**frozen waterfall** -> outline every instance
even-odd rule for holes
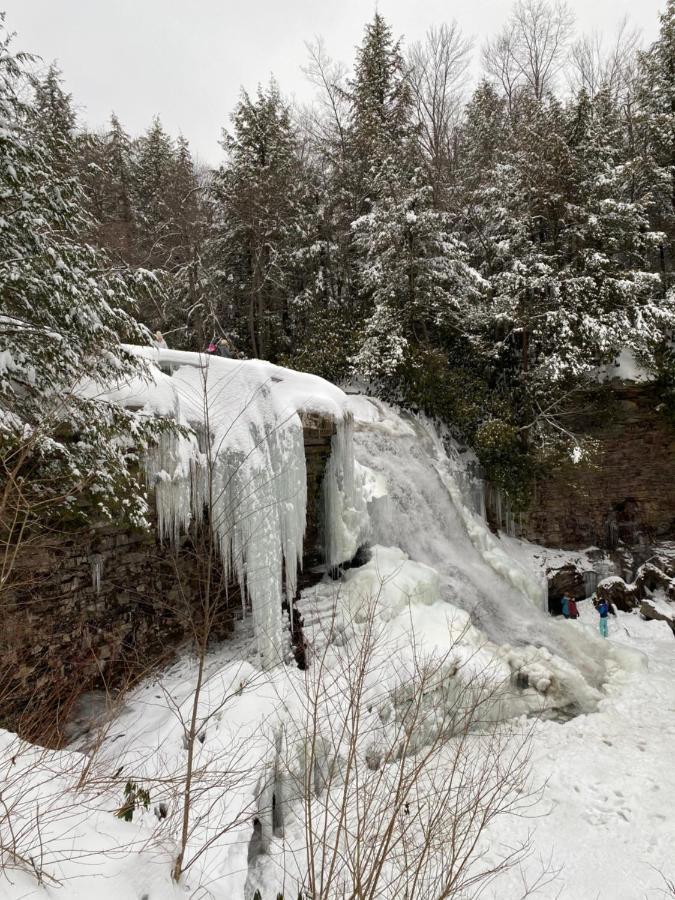
[[[354,448],[357,462],[370,468],[386,485],[386,494],[369,503],[371,540],[378,546],[400,548],[411,560],[432,567],[439,575],[441,600],[468,613],[473,624],[509,663],[515,673],[539,658],[552,676],[553,688],[558,694],[556,705],[571,705],[586,710],[594,708],[611,670],[620,665],[634,665],[636,661],[618,658],[619,651],[598,641],[594,636],[548,615],[544,601],[544,576],[534,556],[544,550],[521,540],[500,539],[491,534],[480,509],[480,486],[471,485],[471,460],[464,461],[450,440],[444,441],[430,421],[401,412],[377,400],[357,395],[349,399],[355,419]]]
[[[193,520],[203,521],[206,511],[226,574],[239,582],[244,599],[249,598],[262,666],[269,668],[283,660],[282,598],[295,595],[302,557],[307,503],[307,481],[301,412],[311,412],[329,416],[337,425],[329,467],[332,489],[327,492],[335,512],[328,519],[326,539],[332,550],[331,562],[340,562],[341,548],[349,549],[349,530],[366,510],[355,490],[350,414],[345,410],[346,395],[324,380],[255,360],[243,362],[178,351],[131,348],[150,363],[151,380],[126,384],[110,395],[119,402],[137,409],[141,415],[169,415],[183,428],[181,433],[166,432],[146,456],[146,480],[155,493],[159,537],[175,544]]]

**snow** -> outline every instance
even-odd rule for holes
[[[192,863],[178,886],[168,878],[180,828],[179,816],[186,761],[184,724],[190,717],[197,675],[196,661],[187,656],[131,692],[101,735],[100,751],[92,761],[83,751],[95,744],[95,734],[84,735],[71,750],[41,752],[0,731],[0,777],[4,778],[3,798],[20,816],[20,849],[65,885],[39,887],[31,873],[13,870],[0,892],[8,900],[43,896],[110,899],[208,896],[216,900],[297,893],[306,840],[297,784],[314,784],[316,813],[355,809],[328,780],[345,753],[339,725],[351,716],[350,664],[365,635],[377,636],[361,693],[359,754],[379,764],[385,792],[404,761],[382,762],[407,713],[405,688],[419,658],[442,660],[441,687],[424,696],[425,723],[410,736],[412,753],[428,745],[456,698],[480,673],[495,690],[485,717],[509,722],[501,752],[531,728],[532,786],[542,785],[542,797],[527,817],[508,815],[494,820],[481,838],[482,867],[532,833],[533,850],[521,866],[492,882],[481,895],[490,898],[518,897],[550,858],[553,872],[535,895],[546,900],[624,900],[659,895],[660,871],[673,878],[671,810],[675,801],[675,773],[669,764],[675,732],[672,675],[675,663],[675,640],[666,622],[646,622],[636,613],[609,617],[609,639],[598,636],[598,617],[590,602],[579,602],[580,620],[554,620],[544,612],[542,576],[547,565],[574,560],[591,568],[591,558],[490,535],[480,514],[480,491],[465,457],[428,422],[370,398],[344,395],[321,382],[263,365],[213,359],[203,366],[169,351],[172,375],[155,374],[150,385],[133,385],[118,398],[151,412],[170,408],[189,433],[161,446],[149,466],[162,493],[162,531],[168,539],[209,495],[209,485],[195,476],[212,446],[233,448],[217,454],[217,490],[237,475],[238,452],[253,450],[249,477],[271,470],[281,485],[268,496],[277,508],[270,519],[255,520],[264,537],[248,531],[223,532],[223,554],[237,572],[238,558],[265,571],[251,582],[254,616],[239,623],[234,636],[209,654],[198,711],[197,788],[186,859]],[[307,673],[283,662],[280,648],[261,654],[260,631],[277,629],[282,561],[297,559],[302,500],[298,409],[330,412],[338,422],[325,489],[326,512],[336,527],[326,540],[330,567],[366,539],[369,556],[365,563],[304,591],[299,601],[310,663]],[[150,791],[151,803],[126,823],[115,817],[128,778]],[[211,444],[205,446],[195,389],[209,396]],[[279,445],[251,447],[251,434],[265,434],[278,423]],[[314,770],[307,775],[308,730],[316,726]],[[311,702],[319,661],[328,687]],[[473,761],[485,752],[484,736],[472,736]],[[38,796],[42,828],[35,828]]]
[[[162,798],[174,795],[185,757],[179,716],[187,713],[196,676],[194,664],[185,658],[156,681],[148,682],[131,695],[105,741],[106,771],[124,764],[122,777],[98,785],[85,802],[71,792],[84,760],[72,750],[41,756],[28,776],[31,792],[15,770],[6,798],[21,784],[22,807],[34,810],[39,795],[46,869],[65,882],[64,888],[38,888],[30,875],[12,871],[11,882],[0,882],[0,895],[7,900],[45,896],[115,900],[120,897],[191,897],[205,884],[214,900],[252,897],[253,885],[262,886],[263,896],[276,896],[286,870],[292,874],[302,838],[290,809],[285,810],[283,837],[267,823],[261,840],[268,853],[249,866],[252,815],[270,802],[264,788],[274,780],[274,760],[289,751],[278,742],[302,707],[296,697],[303,689],[302,673],[288,667],[261,674],[247,661],[255,651],[249,623],[242,624],[233,642],[224,644],[210,659],[203,713],[220,709],[208,724],[197,754],[203,780],[199,809],[208,809],[212,835],[231,821],[243,820],[216,840],[178,887],[168,877],[175,819],[158,820],[153,811]],[[557,877],[535,895],[547,900],[628,900],[659,895],[660,871],[673,877],[671,812],[675,799],[675,774],[669,764],[675,730],[672,684],[675,642],[666,623],[642,621],[637,614],[621,614],[611,619],[609,643],[648,655],[649,670],[614,672],[595,711],[566,721],[532,720],[533,784],[546,784],[542,798],[529,817],[512,816],[494,822],[481,845],[488,863],[505,844],[511,846],[534,830],[533,852],[522,868],[497,881],[484,895],[492,899],[521,896],[523,879],[534,880],[542,861],[551,859]],[[398,616],[388,611],[388,646],[403,654],[410,631],[410,610],[421,636],[438,641],[451,621],[455,637],[465,634],[463,618],[454,619],[428,592]],[[151,804],[128,824],[113,817],[129,772],[150,788]],[[565,623],[570,632],[595,637],[598,618],[589,602],[580,604],[581,620]],[[25,771],[33,760],[7,735],[3,736],[3,759],[18,758]],[[399,551],[375,551],[383,574],[407,561]],[[368,687],[374,697],[386,693],[390,674],[378,669],[378,684]],[[387,588],[387,604],[413,573],[408,569],[402,582]],[[223,786],[223,773],[239,767],[244,774]],[[196,829],[193,847],[201,847],[207,832]],[[430,584],[427,570],[421,569],[423,583]]]
[[[603,367],[598,371],[598,377],[600,381],[610,381],[616,379],[626,382],[643,383],[652,380],[653,376],[641,365],[630,348],[624,347],[620,351],[618,356],[613,363]]]
[[[554,882],[536,896],[547,898],[610,900],[631,900],[663,896],[664,883],[659,873],[673,879],[672,831],[672,805],[675,798],[675,773],[670,763],[675,732],[675,708],[673,704],[673,665],[675,661],[675,642],[667,623],[642,621],[638,614],[620,614],[609,619],[609,642],[619,648],[639,649],[649,660],[649,670],[636,673],[618,671],[607,685],[606,693],[594,714],[578,716],[564,725],[553,721],[538,721],[534,736],[534,779],[546,783],[542,800],[543,816],[534,822],[514,817],[499,823],[499,833],[489,833],[488,840],[515,841],[535,826],[535,853],[545,859],[551,856],[560,873]],[[597,615],[590,602],[579,603],[580,621],[569,625],[572,630],[592,634],[597,628]],[[520,896],[518,877],[511,877],[490,898]],[[537,860],[531,859],[528,866],[534,871]]]
[[[651,596],[649,596],[647,601],[654,610],[660,614],[675,622],[675,604],[667,599],[663,591],[659,590],[654,592]]]

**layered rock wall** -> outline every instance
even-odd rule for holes
[[[12,571],[11,582],[1,592],[2,628],[0,632],[0,727],[17,730],[25,736],[57,743],[71,703],[84,691],[94,688],[116,689],[169,657],[185,637],[190,608],[199,610],[205,582],[205,549],[196,550],[189,534],[175,553],[159,543],[154,532],[101,525],[92,527],[31,535],[21,544]],[[326,417],[307,415],[303,419],[308,487],[307,522],[301,585],[319,577],[313,570],[321,560],[321,486],[335,424]],[[211,554],[218,612],[211,636],[220,639],[230,631],[234,617],[242,612],[239,587],[222,579],[216,554]]]
[[[565,421],[571,432],[596,442],[597,449],[589,463],[569,464],[553,476],[537,482],[530,510],[520,521],[520,534],[525,538],[548,546],[572,549],[595,546],[613,549],[620,542],[629,546],[646,545],[675,536],[675,429],[658,408],[661,401],[655,386],[625,386],[614,388],[608,402],[601,409],[591,396],[582,408],[570,412]]]

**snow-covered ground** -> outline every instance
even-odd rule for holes
[[[546,869],[536,897],[575,900],[631,900],[663,896],[660,872],[673,879],[675,773],[671,764],[675,733],[675,639],[665,622],[643,622],[637,614],[610,617],[608,641],[598,637],[596,614],[589,602],[581,603],[579,621],[552,620],[545,612],[541,565],[547,550],[490,535],[479,514],[478,494],[464,458],[442,442],[431,424],[364,397],[351,397],[348,408],[355,421],[353,480],[368,507],[370,560],[334,581],[327,579],[304,593],[300,603],[312,664],[305,674],[289,662],[261,669],[253,619],[241,622],[233,639],[211,652],[199,713],[199,735],[187,870],[178,886],[169,879],[180,827],[180,807],[186,760],[184,722],[189,718],[196,679],[196,662],[187,657],[128,696],[101,737],[101,745],[85,778],[88,757],[75,749],[54,754],[20,746],[7,734],[2,735],[3,800],[13,811],[17,865],[0,884],[1,898],[51,897],[152,900],[183,897],[250,900],[258,887],[264,899],[297,895],[296,877],[306,871],[306,809],[296,787],[305,783],[309,727],[320,723],[313,744],[322,748],[309,784],[325,783],[346,752],[338,724],[348,720],[354,703],[352,663],[370,626],[377,635],[358,697],[361,714],[358,754],[365,759],[387,751],[408,711],[401,697],[421,658],[442,660],[440,685],[425,696],[423,724],[411,738],[416,750],[434,743],[434,728],[477,672],[495,689],[489,717],[505,720],[501,754],[531,728],[532,789],[542,786],[541,798],[526,816],[505,815],[495,819],[479,839],[483,864],[497,861],[531,834],[531,852],[521,865],[488,884],[482,896],[513,900]],[[339,540],[343,548],[365,536],[362,511],[346,503],[344,464],[340,464],[327,497],[327,511],[340,518]],[[127,779],[150,792],[148,808],[137,808],[130,823],[116,817]],[[470,738],[474,761],[494,745],[480,728]],[[318,659],[331,690],[316,698]],[[322,794],[323,810],[342,795],[333,786]],[[362,770],[399,772],[400,761]],[[52,876],[38,886],[32,868]],[[401,896],[382,890],[382,898]]]
[[[537,722],[533,742],[533,778],[547,781],[539,817],[533,821],[506,819],[499,823],[494,839],[515,839],[531,828],[534,833],[534,851],[528,867],[533,871],[539,858],[552,860],[561,873],[539,896],[575,900],[634,900],[669,896],[661,874],[675,878],[675,768],[672,764],[675,741],[675,640],[666,622],[644,622],[638,614],[619,613],[609,621],[609,643],[644,653],[646,668],[638,672],[617,672],[606,686],[605,695],[594,713],[578,716],[563,724],[553,721]],[[580,620],[563,625],[572,633],[595,633],[598,617],[589,601],[579,604]],[[519,880],[514,872],[494,897],[518,897]]]
[[[508,816],[496,821],[485,835],[484,850],[495,853],[532,833],[532,853],[522,867],[503,876],[483,896],[501,900],[521,897],[523,882],[534,882],[544,866],[555,875],[534,896],[572,900],[628,900],[663,897],[660,872],[673,878],[675,772],[671,764],[675,733],[675,642],[668,625],[621,613],[611,621],[609,643],[643,653],[649,665],[641,671],[614,673],[596,710],[565,722],[544,719],[535,723],[532,740],[533,784],[546,783],[541,800],[528,818]],[[226,833],[177,887],[169,879],[173,843],[152,811],[168,788],[151,787],[151,807],[128,824],[112,815],[121,802],[125,774],[102,786],[100,797],[94,783],[89,801],[69,793],[83,762],[76,753],[41,754],[36,751],[36,767],[22,779],[13,765],[10,775],[20,787],[23,810],[41,811],[44,868],[61,882],[61,887],[48,881],[40,888],[27,872],[9,871],[0,883],[0,896],[9,900],[33,897],[112,900],[123,898],[246,897],[251,821]],[[250,622],[242,624],[234,641],[212,654],[208,698],[217,707],[228,686],[252,677],[242,694],[226,704],[219,718],[208,726],[200,762],[204,767],[240,764],[257,771],[242,783],[214,792],[222,803],[211,806],[212,827],[225,826],[253,800],[260,773],[267,770],[270,747],[265,729],[273,732],[279,709],[303,685],[301,674],[290,668],[257,677],[251,665],[240,658],[256,655]],[[181,769],[182,729],[171,703],[188,703],[194,683],[194,666],[186,659],[173,666],[159,683],[149,683],[135,693],[108,735],[105,772],[131,754],[137,761],[130,767],[151,786],[152,776]],[[255,883],[269,888],[262,896],[275,898],[283,864],[293,869],[291,848],[274,836]],[[580,604],[581,620],[563,625],[573,634],[596,635],[596,615],[589,603]],[[32,757],[12,744],[11,751],[19,766],[28,765]],[[431,606],[429,628],[439,627],[438,613]],[[26,785],[34,785],[34,796],[26,795]],[[32,842],[37,863],[38,843]]]

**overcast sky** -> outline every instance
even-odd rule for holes
[[[311,93],[300,68],[306,57],[304,42],[323,35],[331,56],[351,64],[354,46],[360,42],[364,22],[371,18],[377,4],[371,0],[0,0],[0,7],[7,11],[7,26],[18,34],[14,47],[38,54],[48,63],[56,59],[64,74],[66,90],[72,92],[82,119],[94,127],[103,126],[113,109],[132,135],[144,130],[157,112],[170,133],[183,132],[200,158],[215,164],[221,155],[218,145],[221,127],[227,123],[241,85],[251,89],[274,73],[285,95],[304,101]],[[420,38],[428,26],[457,19],[465,34],[475,37],[477,46],[506,19],[511,0],[379,0],[377,7],[398,34],[410,41]],[[612,34],[624,15],[643,31],[645,42],[654,39],[658,28],[658,12],[665,0],[571,0],[579,31]]]

